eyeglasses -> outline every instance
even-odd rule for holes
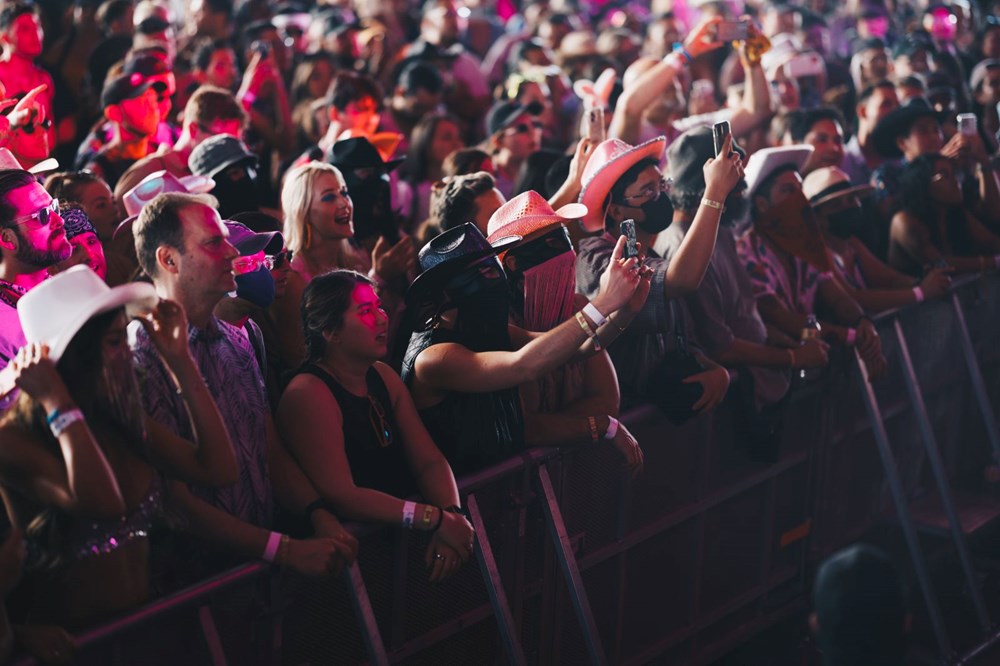
[[[542,129],[545,125],[541,122],[536,120],[529,123],[523,122],[507,128],[507,133],[513,135],[523,133],[529,133],[538,129]]]
[[[54,215],[58,215],[60,205],[58,199],[52,199],[48,205],[31,214],[15,218],[10,222],[17,225],[26,224],[30,229],[35,230],[50,226]]]
[[[369,394],[368,398],[370,405],[369,415],[370,423],[375,433],[381,447],[385,448],[392,444],[393,438],[392,431],[386,417],[384,409],[379,401]]]
[[[47,119],[36,123],[34,122],[23,125],[16,126],[14,129],[18,129],[27,134],[33,134],[36,126],[38,126],[47,131],[52,127],[52,120],[47,118]]]
[[[265,266],[269,270],[279,269],[291,262],[292,252],[287,250],[283,250],[276,255],[266,255],[262,252],[252,255],[237,257],[233,262],[233,266],[232,270],[235,275],[242,275],[256,271]]]
[[[622,201],[630,206],[641,205],[633,202],[641,201],[643,204],[656,198],[660,192],[669,194],[673,183],[672,178],[661,177],[657,182],[648,184],[644,187],[636,194],[622,197]]]

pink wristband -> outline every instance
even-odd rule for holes
[[[619,421],[615,418],[609,415],[609,425],[604,435],[604,440],[610,440],[614,439],[618,431],[619,427]]]
[[[262,558],[264,560],[268,562],[273,562],[279,548],[282,536],[279,532],[271,532],[268,539]]]
[[[848,328],[846,338],[846,343],[848,346],[852,346],[855,344],[857,336],[857,330],[854,328]]]
[[[912,290],[915,296],[917,304],[923,302],[925,298],[923,291],[920,286],[915,286]]]

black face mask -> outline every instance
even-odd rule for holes
[[[476,352],[510,350],[510,341],[507,326],[510,303],[510,293],[505,275],[499,262],[494,256],[484,260],[497,271],[497,278],[482,274],[483,261],[477,262],[452,279],[446,287],[447,296],[457,308],[455,330],[468,348]]]
[[[256,178],[256,170],[251,167],[245,167],[243,174],[234,179],[229,174],[229,169],[214,177],[216,184],[211,193],[219,202],[218,210],[221,217],[227,219],[240,212],[255,211],[259,210],[259,198],[255,182]]]
[[[645,221],[636,223],[637,228],[648,234],[656,234],[666,229],[671,224],[674,209],[668,195],[664,192],[660,192],[656,198],[638,207],[643,211]]]
[[[362,241],[382,234],[391,239],[396,235],[391,233],[395,228],[391,208],[391,194],[388,174],[376,174],[360,179],[353,169],[345,168],[342,171],[354,208],[354,220],[355,240]]]
[[[827,218],[829,231],[834,235],[845,240],[851,237],[860,235],[864,224],[864,218],[860,208],[850,208],[827,215]]]

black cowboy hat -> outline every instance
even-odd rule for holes
[[[363,137],[356,137],[336,141],[326,153],[326,161],[339,169],[353,169],[381,167],[387,172],[391,171],[403,162],[405,158],[392,159],[387,162],[383,161],[379,152],[369,140]]]
[[[423,304],[438,299],[448,281],[478,260],[491,255],[499,254],[522,240],[521,236],[509,236],[497,239],[492,245],[473,223],[467,222],[446,231],[429,241],[420,251],[418,256],[421,272],[410,286],[406,295],[406,301],[411,306]]]
[[[922,97],[914,97],[906,104],[897,108],[888,114],[878,122],[872,134],[873,145],[877,153],[886,158],[897,158],[902,157],[902,152],[897,145],[897,139],[908,134],[916,121],[925,117],[933,117],[940,123],[941,115],[931,107],[927,100]]]

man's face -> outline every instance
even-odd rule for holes
[[[121,124],[129,131],[139,136],[151,136],[155,134],[160,121],[160,106],[157,92],[151,87],[138,97],[133,99],[124,100],[118,104],[121,114]]]
[[[228,240],[228,231],[223,224],[219,215],[213,208],[200,204],[192,204],[181,210],[183,245],[177,261],[178,280],[187,294],[218,300],[236,288],[233,270],[233,260],[240,254]]]
[[[33,60],[41,54],[44,34],[38,17],[31,12],[18,16],[3,34],[2,39],[16,55]]]
[[[832,166],[840,168],[844,157],[843,140],[843,132],[839,124],[832,120],[826,119],[816,122],[805,137],[804,142],[814,147],[814,151],[810,156],[803,168],[803,172],[807,174],[818,168]]]
[[[909,133],[897,140],[897,144],[903,152],[906,159],[910,161],[921,155],[940,151],[943,146],[944,140],[940,124],[932,117],[922,117],[912,125]]]
[[[424,16],[421,25],[421,36],[429,43],[446,48],[456,43],[459,37],[459,17],[455,5],[447,0],[438,0]]]
[[[771,185],[769,192],[765,194],[758,190],[755,199],[755,205],[758,211],[762,212],[769,208],[779,206],[794,193],[802,191],[802,180],[800,175],[795,170],[789,170],[784,172],[777,177]],[[766,201],[766,205],[761,205],[762,199]]]
[[[229,48],[219,49],[212,53],[207,67],[204,72],[205,78],[207,83],[217,86],[226,90],[231,90],[236,82],[237,74],[235,59],[235,53]]]
[[[901,78],[915,74],[926,74],[930,69],[927,53],[924,49],[917,49],[911,54],[898,56],[894,61],[895,71],[896,75]]]
[[[889,74],[889,59],[887,50],[883,48],[877,48],[864,51],[861,58],[861,65],[863,70],[869,81],[875,81],[887,78]]]
[[[14,252],[16,260],[40,271],[68,258],[72,252],[72,247],[66,237],[63,219],[57,212],[38,213],[51,205],[53,200],[40,184],[33,183],[11,190],[6,197],[6,201],[16,209],[13,222],[2,232],[3,248]]]
[[[899,101],[894,87],[886,86],[875,89],[872,94],[859,109],[859,121],[867,131],[872,131],[879,121],[894,110],[899,107]]]
[[[337,112],[337,118],[340,122],[342,131],[349,130],[363,134],[370,134],[376,131],[380,119],[378,113],[378,105],[375,99],[371,97],[364,97],[355,101],[349,102],[343,110]]]

